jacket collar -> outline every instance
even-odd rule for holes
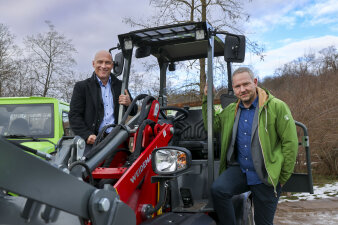
[[[95,71],[94,71],[91,77],[91,81],[98,85],[99,85],[99,79],[96,74]],[[110,74],[109,80],[111,80],[112,74]]]
[[[259,99],[259,106],[260,108],[266,104],[273,96],[265,89],[258,87],[257,86],[257,91]]]
[[[97,77],[97,76],[96,74],[96,79],[100,86],[101,87],[105,86],[101,80]],[[108,84],[111,85],[111,82],[112,78],[110,75],[108,81],[106,85]]]

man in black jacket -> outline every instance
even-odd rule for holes
[[[90,145],[94,144],[97,135],[103,127],[109,124],[116,124],[118,119],[119,109],[119,104],[123,105],[126,107],[130,105],[132,99],[131,98],[128,90],[123,91],[126,94],[121,94],[121,90],[122,82],[113,75],[112,75],[111,71],[113,67],[113,62],[111,54],[108,52],[103,50],[96,53],[93,63],[94,71],[92,76],[86,80],[80,81],[75,84],[70,105],[69,119],[71,128],[75,134],[80,136]],[[135,106],[129,115],[135,115],[137,112],[137,106]],[[112,129],[107,129],[108,134]]]

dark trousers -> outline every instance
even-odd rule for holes
[[[268,186],[264,184],[252,185],[247,185],[246,175],[241,170],[239,166],[231,166],[220,175],[215,181],[212,186],[211,193],[213,198],[214,208],[217,214],[221,225],[236,225],[236,221],[234,208],[232,202],[232,197],[250,190],[253,194],[254,214],[255,225],[272,225],[278,201],[280,195],[281,189],[280,185],[278,184],[276,189],[277,197],[272,186]]]

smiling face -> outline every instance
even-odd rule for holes
[[[233,75],[233,89],[236,96],[241,100],[243,104],[246,108],[250,107],[250,106],[257,96],[256,90],[257,86],[257,78],[252,78],[248,72],[241,72]]]
[[[110,53],[106,51],[99,51],[98,54],[97,52],[93,61],[93,65],[95,72],[97,76],[102,82],[104,84],[106,84],[109,78],[111,71],[113,67],[113,62],[112,57]]]

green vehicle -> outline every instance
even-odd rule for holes
[[[29,147],[25,150],[33,149],[39,151],[34,153],[47,159],[49,158],[49,153],[54,152],[56,145],[61,137],[71,135],[71,131],[69,125],[68,115],[69,109],[69,104],[58,100],[54,98],[44,97],[5,97],[0,99],[0,134],[15,144]]]

